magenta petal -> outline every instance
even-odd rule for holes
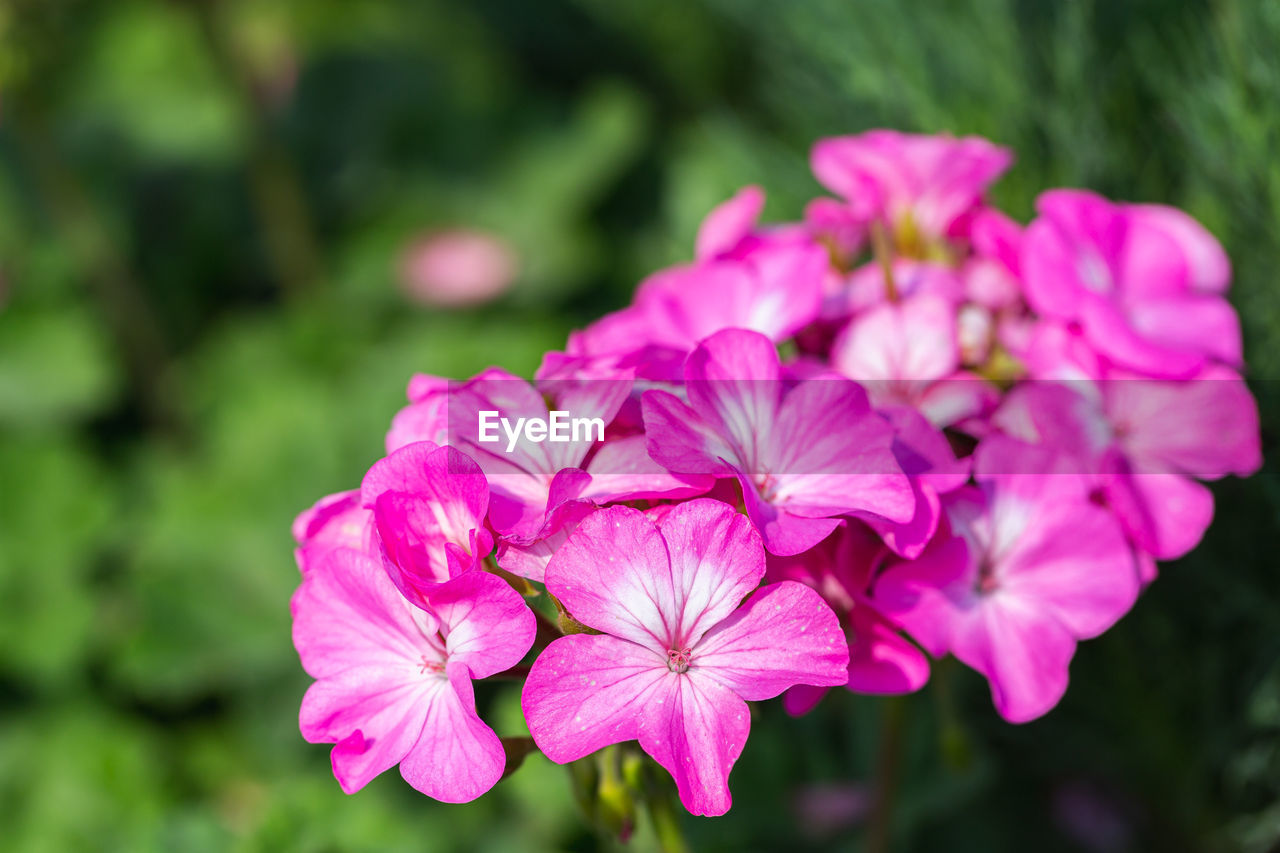
[[[704,260],[733,249],[754,227],[763,209],[765,198],[763,191],[757,186],[746,186],[730,199],[719,205],[706,216],[698,231],[695,254],[699,260]]]
[[[755,701],[775,697],[793,685],[838,686],[846,684],[849,653],[845,638],[834,612],[812,588],[792,581],[785,581],[762,588],[754,594],[732,615],[710,630],[694,648],[694,667],[700,678],[703,674],[720,682],[744,699]]]
[[[639,510],[616,505],[599,511],[585,518],[547,565],[545,580],[548,589],[581,623],[666,654],[679,611],[671,576],[671,563],[666,545],[656,525]]]
[[[522,706],[532,737],[546,756],[557,764],[575,760],[611,744],[637,738],[638,722],[648,704],[652,702],[657,688],[670,674],[665,655],[614,636],[575,634],[554,640],[535,661],[522,692]]]
[[[413,691],[405,685],[396,690],[371,696],[369,700],[354,708],[360,720],[364,721],[377,736],[366,736],[365,731],[358,728],[336,742],[331,752],[331,764],[334,775],[344,792],[349,794],[360,790],[374,778],[397,764],[415,747],[437,695],[448,689],[442,681],[439,688],[429,692]],[[330,742],[335,738],[322,734],[317,735],[311,716],[329,697],[327,693],[337,685],[327,681],[315,683],[308,691],[303,704],[303,731],[308,740],[314,742]],[[343,720],[335,720],[334,728],[338,728]]]
[[[1212,521],[1214,506],[1212,493],[1203,485],[1177,474],[1155,474],[1127,473],[1115,475],[1107,484],[1106,491],[1108,505],[1138,547],[1156,559],[1169,560],[1183,556],[1198,544]]]
[[[411,597],[440,582],[469,569],[492,548],[492,540],[482,526],[489,500],[488,485],[477,463],[453,447],[436,447],[427,441],[406,446],[372,466],[361,487],[364,504],[373,508],[375,526],[389,562],[388,570],[400,590]]]
[[[1005,544],[999,558],[1002,587],[998,595],[1018,599],[1019,603],[1039,613],[1052,614],[1074,637],[1082,639],[1097,636],[1110,627],[1133,606],[1139,591],[1138,573],[1130,549],[1112,513],[1090,503],[1074,504],[1067,500],[1047,500],[1031,508],[1036,515],[1016,540]],[[1003,517],[1002,508],[996,507],[994,523],[998,528]],[[1027,511],[1020,508],[1010,509],[1009,513]]]
[[[930,666],[923,652],[899,634],[897,628],[868,606],[856,606],[851,616],[850,632],[851,636],[847,687],[851,692],[881,695],[892,695],[912,692],[921,688],[929,678]]]
[[[653,459],[646,448],[646,435],[636,435],[608,441],[600,447],[588,465],[591,481],[583,490],[582,497],[599,503],[643,499],[674,499],[692,497],[707,492],[714,484],[714,476],[692,474],[673,474]]]
[[[1027,722],[1043,715],[1053,708],[1064,694],[1068,683],[1068,666],[1075,650],[1075,639],[1057,622],[1018,605],[1016,601],[1005,603],[990,600],[983,603],[971,618],[965,620],[956,634],[953,651],[959,659],[987,677],[997,711],[1008,721],[1016,723]]]
[[[758,535],[747,519],[725,503],[709,499],[700,499],[676,505],[658,521],[658,528],[667,546],[671,570],[670,580],[675,596],[675,609],[669,614],[674,632],[672,638],[677,648],[696,641],[709,629],[729,617],[745,596],[758,586],[765,572],[764,552]]]
[[[727,812],[731,804],[728,777],[745,744],[750,728],[750,714],[746,703],[732,691],[712,679],[692,676],[692,670],[683,677],[669,672],[643,707],[638,733],[641,747],[673,776],[684,807],[693,815],[715,816]]]
[[[763,499],[757,491],[752,479],[739,470],[737,476],[741,485],[746,511],[752,523],[761,535],[764,546],[770,553],[779,556],[791,556],[802,553],[820,542],[833,532],[841,523],[840,519],[831,517],[809,518],[793,514]]]
[[[1239,367],[1243,360],[1243,348],[1239,318],[1234,309],[1224,298],[1212,296],[1181,295],[1172,297],[1144,300],[1129,306],[1126,312],[1129,322],[1139,334],[1172,350],[1205,354],[1226,364]]]
[[[802,716],[813,710],[831,688],[806,685],[797,685],[788,689],[783,696],[783,706],[786,713],[792,716]]]
[[[714,426],[707,424],[686,404],[666,391],[651,390],[644,393],[641,400],[648,454],[666,470],[679,474],[725,476],[731,471],[725,461],[736,458],[735,452]]]
[[[519,663],[532,645],[536,631],[535,617],[518,592],[498,576],[479,571],[462,575],[428,592],[428,604],[440,621],[450,663],[466,664],[474,678],[484,678],[512,667]]]
[[[295,553],[296,562],[301,572],[305,574],[332,549],[343,547],[368,552],[374,550],[372,513],[361,505],[359,492],[354,490],[328,496],[317,502],[314,506],[297,517],[292,528],[293,535],[298,544]]]
[[[420,645],[423,634],[433,634],[439,629],[435,617],[410,605],[397,591],[380,564],[366,555],[347,549],[338,549],[328,554],[305,578],[292,600],[293,639],[305,670],[316,679],[337,674],[358,666],[376,665],[389,672],[402,665],[404,661],[417,661],[422,653]]]
[[[1126,454],[1140,471],[1183,473],[1203,479],[1216,479],[1229,474],[1248,476],[1262,465],[1257,405],[1244,382],[1231,371],[1218,367],[1184,383],[1116,379],[1105,386],[1108,416],[1125,426],[1126,434],[1121,441]]]
[[[476,714],[472,686],[465,665],[449,662],[447,686],[432,695],[421,737],[401,762],[401,775],[412,787],[442,802],[459,803],[473,800],[490,790],[501,778],[505,765],[505,755],[500,739]]]

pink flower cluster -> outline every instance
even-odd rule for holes
[[[494,676],[523,678],[522,708],[534,743],[553,762],[566,763],[630,740],[670,773],[689,812],[714,816],[730,808],[728,777],[750,734],[749,703],[782,695],[789,712],[809,711],[831,686],[874,695],[914,692],[929,679],[930,658],[951,654],[987,678],[997,711],[1013,723],[1041,717],[1062,698],[1077,642],[1101,635],[1132,607],[1160,561],[1181,557],[1198,543],[1214,514],[1206,480],[1253,473],[1261,464],[1257,408],[1243,381],[1239,321],[1225,298],[1230,266],[1215,238],[1186,214],[1168,207],[1114,203],[1082,190],[1052,190],[1038,198],[1036,219],[1024,227],[986,203],[985,190],[1011,163],[1011,153],[982,139],[875,132],[818,142],[811,157],[816,178],[834,195],[813,200],[800,223],[760,225],[764,194],[749,187],[710,213],[697,236],[695,261],[656,273],[640,285],[631,305],[572,335],[564,352],[549,353],[532,383],[492,368],[463,383],[417,375],[387,437],[387,456],[372,466],[358,490],[325,498],[295,523],[302,583],[292,603],[295,645],[314,683],[302,701],[301,728],[308,741],[331,743],[334,774],[349,792],[396,764],[409,784],[440,801],[470,801],[496,784],[507,765],[501,739],[477,714],[472,682]],[[557,411],[599,426],[546,440]]]

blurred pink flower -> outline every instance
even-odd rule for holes
[[[514,251],[507,243],[495,235],[480,231],[459,228],[424,235],[410,242],[402,254],[399,265],[399,276],[402,289],[414,301],[425,304],[447,306],[470,306],[489,302],[508,290],[518,274],[518,260]]]

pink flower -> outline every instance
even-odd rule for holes
[[[480,796],[498,781],[504,769],[504,752],[498,736],[477,716],[471,682],[515,666],[532,646],[536,622],[518,594],[497,576],[475,571],[438,590],[427,611],[413,606],[399,595],[379,563],[353,550],[337,549],[305,576],[292,601],[294,642],[307,673],[317,679],[303,699],[299,723],[304,737],[312,743],[333,743],[332,770],[345,792],[352,793],[398,762],[405,781],[428,796],[447,802],[465,802]]]
[[[969,217],[975,212],[988,185],[1007,169],[1013,158],[1009,151],[978,137],[955,137],[906,134],[888,130],[874,130],[859,135],[822,139],[812,148],[811,163],[815,175],[826,188],[842,198],[866,220],[880,219],[901,237],[915,234],[930,240],[964,235]]]
[[[1075,471],[1087,476],[1098,500],[1112,510],[1135,545],[1145,554],[1160,560],[1179,558],[1197,545],[1213,517],[1213,494],[1195,480],[1216,480],[1229,474],[1248,477],[1262,465],[1257,405],[1242,380],[1227,368],[1211,368],[1189,381],[1160,381],[1120,375],[1099,382],[1027,383],[1013,390],[992,422],[1005,433],[1068,455]]]
[[[864,391],[855,383],[840,379],[812,379],[787,387],[774,345],[761,334],[736,329],[722,331],[703,341],[687,360],[685,370],[687,403],[666,391],[645,391],[642,406],[650,456],[674,473],[736,477],[741,484],[748,513],[771,553],[788,556],[805,550],[829,535],[839,523],[838,516],[862,510],[899,523],[910,521],[916,509],[912,486],[892,453],[893,432],[887,422],[872,411]]]
[[[400,262],[399,273],[403,289],[414,301],[441,306],[464,306],[481,304],[493,300],[509,288],[517,275],[517,259],[510,246],[494,235],[475,230],[453,229],[419,237],[406,248]]]
[[[863,385],[875,407],[901,406],[915,408],[938,427],[946,426],[977,415],[998,401],[998,392],[975,375],[961,371],[956,306],[939,296],[923,293],[899,301],[879,304],[856,316],[836,339],[831,352],[831,362],[839,372]]]
[[[1114,204],[1088,191],[1056,190],[1044,193],[1036,203],[1041,216],[1026,229],[1021,260],[1026,296],[1032,308],[1043,316],[1079,325],[1092,348],[1117,366],[1151,376],[1176,378],[1192,375],[1208,363],[1219,362],[1236,367],[1242,362],[1239,319],[1223,297],[1230,277],[1229,263],[1216,240],[1187,214],[1164,206]]]
[[[551,561],[546,574],[547,587],[580,622],[604,633],[571,635],[555,640],[534,663],[521,701],[532,736],[545,755],[559,764],[575,760],[608,745],[633,739],[674,777],[684,806],[693,814],[720,815],[730,808],[728,776],[748,737],[750,718],[746,702],[775,697],[794,684],[837,685],[846,682],[847,650],[834,614],[810,588],[787,582],[766,586],[739,604],[759,583],[766,569],[759,538],[745,518],[719,502],[702,498],[675,506],[655,523],[635,508],[610,507],[588,517]]]
[[[1117,522],[1109,512],[1091,502],[1084,478],[1065,473],[978,476],[979,487],[960,490],[943,499],[948,525],[919,559],[891,564],[876,583],[872,596],[880,610],[899,624],[936,657],[949,652],[988,678],[998,713],[1011,722],[1026,722],[1047,713],[1061,698],[1068,683],[1068,666],[1078,640],[1096,637],[1116,622],[1135,602],[1140,584],[1131,551]],[[1000,447],[1001,463],[1022,471],[1036,470],[1011,442]],[[979,463],[987,448],[979,447]]]
[[[477,567],[493,548],[493,538],[483,524],[489,503],[489,489],[484,476],[474,461],[453,447],[437,447],[429,442],[420,442],[402,447],[370,468],[361,484],[361,504],[372,512],[380,550],[388,574],[405,597],[419,604],[433,588]]]
[[[847,522],[821,543],[800,555],[768,558],[768,578],[774,581],[789,580],[812,586],[839,616],[847,637],[850,655],[845,687],[852,692],[875,694],[896,694],[916,691],[928,680],[929,662],[916,646],[901,636],[899,629],[876,610],[869,594],[872,579],[877,569],[890,553],[871,529],[857,522]],[[801,685],[788,689],[784,701],[788,713],[803,714],[812,709],[826,692],[827,688]]]

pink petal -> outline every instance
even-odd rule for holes
[[[784,581],[759,590],[728,618],[711,629],[693,649],[693,671],[714,679],[745,699],[755,701],[775,697],[793,685],[838,686],[847,682],[849,650],[835,614],[814,590],[799,583]]]
[[[991,599],[983,602],[971,618],[964,620],[957,630],[953,650],[958,658],[988,678],[997,712],[1009,722],[1024,723],[1043,715],[1055,706],[1064,694],[1068,683],[1068,666],[1075,650],[1075,639],[1055,620],[1021,606],[1017,602]]]
[[[855,608],[851,615],[850,634],[850,659],[848,667],[846,688],[853,692],[880,695],[889,695],[913,692],[921,688],[928,680],[930,669],[928,661],[923,652],[899,634],[897,628],[866,604]]]
[[[474,678],[484,678],[512,667],[519,663],[532,645],[536,631],[535,617],[519,593],[497,575],[477,571],[464,574],[428,593],[428,604],[441,623],[450,663],[466,664]]]
[[[742,751],[750,730],[750,716],[746,703],[734,693],[714,680],[667,672],[659,687],[643,705],[638,734],[641,747],[674,777],[682,803],[691,814],[712,816],[726,813],[731,804],[728,782],[729,773]]]
[[[765,198],[763,191],[757,186],[746,186],[730,199],[713,209],[702,222],[697,236],[695,256],[701,261],[732,249],[748,234],[755,225],[763,209]]]
[[[681,475],[672,473],[652,459],[646,448],[646,435],[635,435],[609,441],[600,447],[587,467],[592,480],[582,493],[582,497],[600,503],[628,500],[649,499],[674,499],[690,497],[705,493],[714,485],[714,478],[707,475]]]
[[[666,678],[671,675],[664,654],[612,636],[576,634],[556,639],[536,659],[523,689],[522,706],[531,734],[543,753],[554,762],[565,763],[586,756],[607,745],[638,738],[640,716]]]
[[[670,580],[675,596],[674,610],[668,615],[675,630],[672,639],[674,649],[696,643],[703,633],[729,617],[745,596],[758,586],[765,572],[764,552],[758,535],[747,519],[725,503],[709,499],[699,499],[676,505],[656,523],[666,544],[670,560]]]
[[[453,447],[435,447],[427,441],[406,446],[372,466],[361,486],[364,505],[371,506],[379,538],[388,560],[388,573],[406,596],[421,595],[427,588],[473,568],[492,548],[492,538],[482,526],[490,498],[487,481],[474,461]]]
[[[314,506],[297,517],[292,528],[293,535],[298,544],[295,555],[299,568],[304,574],[331,549],[342,547],[365,551],[373,550],[372,514],[361,505],[359,492],[354,490],[328,496],[317,502]]]
[[[1230,371],[1219,367],[1191,380],[1179,383],[1135,380],[1116,380],[1105,385],[1107,414],[1124,428],[1122,444],[1127,456],[1144,472],[1180,472],[1204,479],[1216,479],[1229,474],[1248,477],[1262,465],[1257,404],[1241,379]]]
[[[599,511],[585,518],[548,564],[545,579],[548,590],[583,624],[652,649],[664,656],[675,634],[680,613],[671,573],[671,562],[666,545],[656,525],[639,510],[616,505]]]
[[[1139,335],[1172,350],[1203,354],[1226,364],[1238,367],[1243,363],[1243,348],[1240,321],[1233,307],[1223,297],[1180,295],[1132,303],[1125,309],[1129,322]]]
[[[472,685],[465,665],[450,662],[448,688],[436,692],[429,704],[421,736],[400,764],[401,775],[412,787],[442,802],[458,803],[471,801],[490,790],[501,778],[505,765],[505,754],[499,737],[476,714]]]
[[[1220,294],[1226,292],[1231,276],[1230,262],[1223,248],[1207,229],[1183,211],[1163,205],[1130,205],[1125,208],[1132,219],[1164,232],[1176,245],[1185,264],[1190,289],[1195,292]]]
[[[328,680],[315,683],[307,692],[302,707],[302,725],[304,736],[311,742],[336,742],[331,752],[331,764],[334,775],[345,793],[355,793],[377,776],[399,763],[414,747],[421,735],[432,705],[439,695],[448,691],[447,683],[439,678],[431,691],[415,690],[405,685],[380,693],[374,693],[363,703],[351,705],[349,687]],[[339,706],[350,713],[323,715],[325,710]],[[350,735],[340,736],[330,735],[329,731],[350,731]],[[353,721],[368,727],[351,729]]]
[[[1176,559],[1186,554],[1198,544],[1211,523],[1214,511],[1213,495],[1207,488],[1192,480],[1176,474],[1144,473],[1124,473],[1113,476],[1105,489],[1108,505],[1138,547],[1154,558],[1164,560]]]
[[[349,549],[337,549],[331,552],[308,573],[292,599],[293,639],[305,670],[316,679],[338,674],[354,667],[377,666],[388,672],[416,666],[423,652],[423,634],[432,635],[439,629],[435,617],[412,606],[400,595],[380,564],[368,556]]]
[[[1134,605],[1139,591],[1138,575],[1130,549],[1112,513],[1085,501],[1045,500],[1036,504],[1033,519],[999,557],[1000,597],[1017,598],[1028,610],[1053,615],[1075,638],[1093,638],[1109,628]],[[1005,511],[999,495],[993,512],[998,516]],[[1056,479],[1065,475],[1047,475]]]

